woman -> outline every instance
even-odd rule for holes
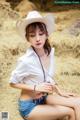
[[[79,120],[80,118],[80,98],[76,97],[75,98],[73,94],[65,94],[59,89],[57,84],[56,83],[52,78],[52,77],[54,73],[54,48],[51,48],[50,43],[49,45],[48,39],[49,35],[53,32],[54,28],[54,19],[52,15],[50,14],[46,16],[42,17],[38,11],[31,11],[33,12],[29,12],[26,18],[22,20],[17,23],[17,27],[19,31],[19,33],[24,37],[22,38],[26,38],[30,44],[30,46],[27,51],[23,56],[19,58],[17,67],[16,68],[12,73],[10,81],[10,85],[15,88],[21,89],[21,95],[19,99],[19,110],[22,117],[26,120],[52,120],[60,118],[65,116],[69,116],[69,120]],[[55,92],[58,94],[51,94]]]

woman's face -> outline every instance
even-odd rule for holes
[[[31,30],[30,29],[29,36],[29,41],[32,46],[37,49],[42,48],[43,48],[44,45],[47,38],[46,32],[45,34],[43,31],[42,32],[38,26],[37,26],[35,31]]]

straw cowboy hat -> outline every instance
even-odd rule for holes
[[[26,34],[25,28],[30,24],[36,22],[40,22],[45,24],[48,32],[48,36],[49,35],[54,31],[54,16],[51,14],[47,14],[46,16],[42,16],[38,11],[32,11],[30,12],[29,12],[27,16],[21,20],[18,21],[16,25],[17,25],[18,30],[22,37],[25,38],[25,32]]]

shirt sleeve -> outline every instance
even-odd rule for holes
[[[17,65],[15,69],[15,70],[12,71],[11,76],[9,83],[19,83],[23,81],[21,80],[25,79],[23,78],[29,75],[27,64],[23,61],[22,60],[18,60]]]

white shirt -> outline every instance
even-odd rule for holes
[[[37,55],[33,49],[31,48],[33,47],[29,47],[27,50],[27,51],[23,56],[18,59],[18,62],[15,70],[12,71],[11,77],[9,83],[18,83],[33,84],[39,84],[43,82],[44,82],[44,76],[41,66],[39,59]],[[54,48],[51,48],[50,57],[50,65],[48,71],[44,68],[45,73],[46,77],[46,82],[51,82],[49,83],[55,84],[55,82],[52,78],[54,74],[54,69],[55,71],[54,66]]]

